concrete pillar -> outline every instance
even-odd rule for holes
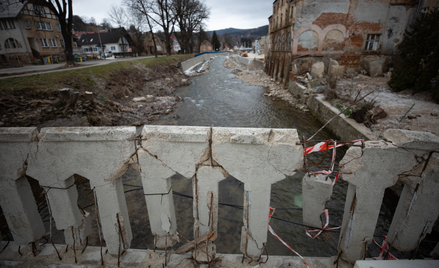
[[[141,169],[141,176],[145,197],[148,212],[148,216],[152,233],[155,237],[155,246],[158,248],[165,248],[165,244],[169,247],[179,241],[178,236],[176,233],[177,225],[172,190],[171,177],[177,173],[172,170],[160,161],[142,149],[138,152],[139,158],[139,162]]]
[[[170,191],[171,187],[170,177],[176,173],[178,173],[187,178],[193,178],[197,170],[197,167],[209,158],[210,152],[209,143],[211,130],[207,127],[192,127],[184,126],[180,127],[170,126],[144,126],[142,133],[142,148],[145,150],[139,158],[142,171],[142,180],[144,184],[145,195],[152,231],[157,237],[157,246],[164,247],[165,237],[168,237],[167,246],[173,246],[178,240],[176,232],[177,227],[172,194],[163,195],[150,195],[156,193],[166,193]]]
[[[197,173],[197,180],[194,180],[194,194],[197,198],[194,201],[194,215],[195,221],[194,232],[199,232],[197,236],[201,236],[211,231],[217,232],[218,210],[218,196],[219,182],[225,179],[227,176],[222,169],[213,167],[201,167]]]
[[[76,127],[74,128],[44,128],[39,135],[38,151],[29,157],[28,174],[40,181],[40,185],[57,188],[48,189],[48,196],[54,218],[58,229],[80,228],[83,221],[83,217],[77,206],[77,194],[72,175],[77,174],[90,180],[90,184],[96,191],[100,219],[103,235],[108,249],[111,254],[117,254],[119,247],[119,232],[123,237],[123,247],[128,248],[132,238],[131,228],[129,222],[126,202],[120,177],[127,170],[130,157],[135,154],[134,143],[136,127],[90,127],[84,128]],[[65,238],[69,239],[67,233]]]
[[[385,189],[393,185],[397,182],[398,177],[397,175],[412,169],[417,163],[416,158],[414,154],[406,150],[398,148],[394,145],[383,141],[367,141],[364,148],[358,147],[351,147],[346,154],[340,163],[341,171],[344,180],[349,182],[342,227],[340,236],[339,247],[343,252],[342,257],[346,260],[352,263],[365,257],[366,246],[365,242],[370,243],[372,240],[380,209]]]
[[[194,203],[193,201],[194,213],[194,237],[201,237],[208,234],[211,232],[217,233],[218,219],[218,196],[219,182],[225,179],[228,175],[219,167],[204,166],[198,169],[197,173],[197,177],[193,179]],[[193,254],[194,259],[200,262],[208,262],[215,258],[216,248],[212,241],[207,243],[203,243]]]
[[[65,242],[67,245],[71,245],[75,244],[75,246],[85,246],[86,244],[86,238],[90,235],[92,231],[91,222],[92,220],[89,213],[85,211],[82,216],[84,216],[83,217],[81,225],[76,228],[70,229],[66,229],[64,230]]]
[[[212,145],[213,159],[232,176],[244,183],[244,225],[242,230],[241,245],[241,251],[250,257],[257,259],[262,254],[263,246],[267,239],[267,235],[268,215],[270,203],[271,185],[285,178],[286,175],[291,175],[295,174],[295,170],[302,166],[303,156],[302,146],[296,145],[299,140],[296,130],[290,129],[251,129],[223,128],[213,128]]]
[[[15,242],[20,245],[27,245],[42,237],[45,232],[45,229],[40,216],[29,184],[25,176],[28,156],[38,149],[34,140],[38,132],[36,128],[0,128],[0,204]]]
[[[388,233],[387,240],[391,242],[392,246],[401,251],[407,251],[414,250],[420,240],[424,238],[427,233],[431,233],[433,226],[439,215],[439,207],[435,204],[439,204],[439,164],[439,153],[432,152],[439,150],[439,137],[433,135],[429,133],[422,133],[403,131],[389,131],[385,133],[386,139],[392,141],[400,148],[412,151],[416,154],[419,164],[405,175],[401,175],[400,179],[404,184],[404,188],[402,193],[391,225]]]
[[[328,175],[319,174],[315,176],[309,176],[306,174],[303,179],[302,182],[303,210],[302,208],[303,216],[303,222],[304,224],[316,227],[323,227],[324,224],[321,220],[320,216],[325,209],[325,205],[332,195],[333,183],[331,179],[326,179]]]

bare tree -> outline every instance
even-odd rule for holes
[[[194,32],[202,26],[204,20],[208,19],[209,15],[209,10],[206,5],[198,0],[174,0],[173,10],[179,31],[176,35],[177,39],[179,42],[183,53],[193,53],[194,43]]]
[[[125,5],[127,5],[133,14],[139,14],[143,16],[143,17],[146,21],[148,25],[149,30],[153,42],[154,50],[155,57],[158,57],[157,50],[156,40],[154,36],[153,29],[153,21],[151,17],[154,14],[151,10],[151,4],[152,4],[150,0],[124,0]]]
[[[120,29],[120,36],[122,44],[122,52],[125,52],[125,47],[124,38],[123,34],[124,32],[122,28],[127,22],[127,18],[125,10],[122,6],[112,5],[109,12],[108,13],[110,20],[117,24]]]
[[[72,0],[46,0],[45,2],[47,3],[49,8],[58,18],[65,44],[65,52],[67,65],[74,65],[75,61],[73,53],[73,33],[72,29],[73,11]]]

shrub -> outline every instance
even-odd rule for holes
[[[401,91],[407,89],[412,89],[416,92],[426,91],[430,91],[435,101],[439,103],[439,14],[439,10],[428,13],[425,17],[421,15],[417,20],[404,34],[404,38],[397,48],[399,52],[400,60],[392,73],[391,79],[388,84],[395,91]]]

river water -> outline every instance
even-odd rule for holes
[[[275,128],[293,128],[298,130],[299,136],[311,137],[322,125],[309,114],[291,107],[282,101],[275,100],[265,96],[266,89],[242,83],[230,70],[223,67],[224,58],[218,58],[210,65],[210,72],[190,79],[190,85],[179,89],[174,93],[184,99],[175,107],[174,112],[157,120],[153,124],[230,127]],[[301,183],[304,173],[300,173],[272,185],[270,207],[277,208],[275,216],[284,220],[272,220],[271,225],[280,237],[303,256],[337,256],[338,232],[325,232],[316,239],[312,239],[305,235],[306,228],[295,224],[302,222],[301,200]],[[153,237],[150,230],[146,206],[142,190],[132,185],[142,185],[136,171],[129,169],[123,178],[133,235],[132,248],[153,248]],[[240,253],[240,238],[243,211],[234,207],[219,205],[218,237],[215,242],[218,253]],[[177,217],[177,231],[189,239],[193,239],[193,226],[192,199],[174,193],[174,200]],[[79,194],[78,204],[90,212],[93,220],[93,233],[89,240],[89,245],[99,245],[96,226],[92,193],[87,179],[75,176]],[[243,206],[243,184],[232,177],[230,177],[220,183],[219,194],[219,203]],[[329,210],[331,226],[340,226],[342,220],[347,183],[341,180],[334,186],[333,196],[326,206]],[[375,234],[384,235],[387,231],[398,200],[390,193],[385,196]],[[47,229],[49,228],[49,218],[45,201],[37,182],[30,179],[40,211]],[[192,196],[192,184],[190,179],[175,175],[172,179],[173,191]],[[269,255],[295,255],[269,233],[267,247]],[[55,243],[64,243],[63,232],[56,230],[53,223],[52,231]],[[2,216],[0,227],[4,239],[12,239]],[[324,130],[316,136],[314,140],[324,140],[335,138],[328,132]],[[369,246],[368,255],[378,256],[379,248],[373,244]],[[345,151],[341,147],[337,152],[337,162],[340,161]],[[311,160],[318,161],[323,156],[318,154],[310,154]],[[431,247],[427,247],[420,256],[427,256]],[[322,165],[329,165],[331,159],[327,158]],[[396,253],[398,257],[408,257],[404,255]]]

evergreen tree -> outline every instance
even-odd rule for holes
[[[405,33],[403,41],[398,46],[400,60],[393,71],[389,86],[395,91],[401,91],[407,89],[412,89],[416,92],[425,91],[430,91],[435,101],[439,103],[439,14],[438,10],[429,13],[425,17],[421,15],[417,20]]]
[[[213,50],[215,51],[220,49],[221,45],[221,44],[218,37],[216,33],[216,31],[214,31],[213,34],[212,38],[212,42]]]

